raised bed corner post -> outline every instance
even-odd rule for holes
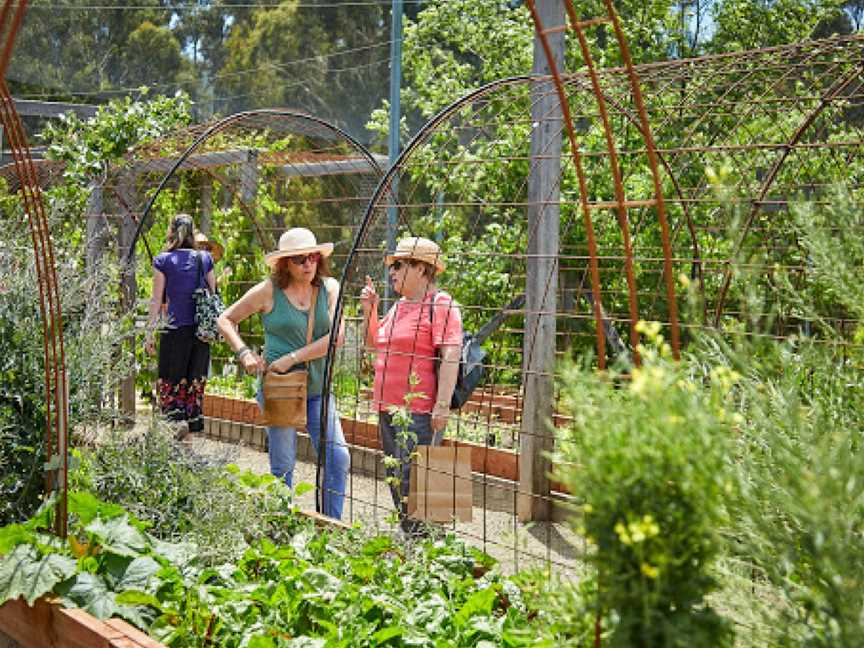
[[[563,65],[565,41],[564,30],[558,30],[545,38],[540,33],[535,37],[533,72],[537,77],[531,84],[532,126],[530,149],[531,161],[528,184],[528,251],[526,266],[525,332],[523,342],[523,377],[524,403],[520,434],[518,517],[523,521],[551,519],[549,472],[551,468],[547,455],[553,448],[553,439],[547,425],[553,416],[555,350],[560,222],[560,189],[562,126],[562,107],[549,74]],[[562,25],[566,19],[562,0],[547,0],[532,8],[545,25]]]
[[[67,531],[68,438],[68,413],[69,409],[68,382],[63,343],[61,302],[49,225],[45,212],[38,177],[22,125],[6,82],[6,74],[17,34],[27,9],[28,0],[5,0],[0,11],[0,110],[0,120],[14,160],[24,209],[29,221],[38,281],[39,300],[43,334],[44,370],[46,411],[45,462],[46,491],[56,497],[54,531],[64,538]]]

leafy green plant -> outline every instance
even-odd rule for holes
[[[206,393],[211,393],[238,398],[254,399],[257,391],[257,377],[245,374],[239,377],[235,375],[214,375],[207,379]]]
[[[717,531],[724,520],[723,497],[733,487],[724,461],[733,416],[726,410],[728,394],[738,376],[726,368],[717,369],[707,386],[695,381],[668,358],[669,348],[659,334],[659,325],[639,325],[653,343],[640,349],[643,367],[622,367],[608,376],[571,367],[563,379],[564,402],[575,423],[559,437],[558,454],[562,467],[557,476],[583,499],[579,529],[592,547],[585,557],[597,567],[598,605],[615,622],[609,646],[654,646],[731,645],[731,628],[704,600],[717,585],[711,573],[712,564],[722,547]],[[625,371],[631,378],[621,383]]]
[[[187,95],[180,93],[173,97],[158,96],[146,101],[133,101],[130,97],[114,100],[99,108],[94,117],[82,121],[73,111],[63,114],[56,120],[47,123],[39,137],[46,145],[46,158],[66,162],[64,174],[79,190],[86,191],[87,183],[104,174],[107,165],[121,159],[131,149],[175,129],[189,124],[191,103]]]
[[[858,344],[842,337],[852,332],[837,326],[832,316],[860,313],[860,290],[855,269],[864,256],[856,209],[844,194],[835,194],[828,206],[799,205],[793,210],[795,227],[812,284],[796,285],[794,278],[778,273],[777,283],[781,306],[810,326],[811,335],[792,336],[781,343],[764,336],[749,338],[736,336],[731,344],[718,335],[703,334],[691,353],[701,362],[731,367],[743,376],[736,389],[736,409],[741,422],[735,450],[736,497],[729,497],[731,555],[751,568],[754,581],[771,588],[775,605],[762,607],[761,614],[772,629],[767,635],[776,645],[848,646],[864,642],[861,621],[864,603],[859,575],[863,571],[861,529],[864,524],[864,486],[861,482],[864,393],[861,388],[861,352]],[[762,318],[761,325],[771,326],[770,318]],[[760,312],[770,311],[753,300]],[[758,334],[760,322],[750,323]],[[755,292],[745,284],[744,293]]]
[[[260,537],[283,538],[287,532],[281,528],[293,506],[293,492],[272,476],[242,473],[220,458],[207,458],[193,452],[185,445],[176,441],[160,421],[154,418],[143,433],[134,435],[122,432],[110,433],[91,448],[78,452],[80,467],[71,477],[73,487],[90,490],[101,499],[121,505],[137,518],[147,523],[152,533],[162,540],[193,542],[200,547],[200,559],[208,565],[236,557],[249,543]],[[298,492],[305,487],[297,484]]]
[[[32,244],[18,212],[18,198],[0,195],[0,222],[5,233],[0,245],[0,524],[28,518],[39,505],[44,486],[45,440],[45,375],[42,325],[38,292],[39,280],[32,259]],[[55,249],[57,279],[61,289],[65,366],[69,387],[69,430],[103,421],[114,415],[106,397],[129,368],[129,359],[116,357],[117,345],[128,339],[130,324],[129,318],[107,317],[109,309],[93,296],[112,275],[110,266],[89,277],[81,272],[76,257],[77,247]]]
[[[830,349],[805,339],[780,345],[773,358],[764,352],[760,353],[762,368],[753,372],[741,383],[741,411],[745,419],[735,453],[740,495],[729,500],[736,553],[752,562],[754,574],[773,585],[782,604],[767,613],[778,615],[772,639],[780,646],[852,646],[864,643],[864,589],[861,576],[864,572],[864,483],[860,477],[864,472],[864,401],[859,368]]]
[[[122,616],[169,646],[279,646],[296,645],[385,646],[538,646],[528,627],[537,611],[529,609],[516,582],[499,574],[490,558],[450,538],[405,549],[386,536],[365,537],[358,531],[316,532],[310,524],[297,526],[289,543],[279,545],[263,538],[247,549],[237,561],[209,569],[201,564],[195,544],[163,542],[148,533],[145,524],[118,506],[100,501],[87,493],[76,493],[69,499],[72,521],[68,542],[43,534],[50,521],[47,509],[26,523],[0,528],[0,603],[22,595],[30,602],[52,591],[67,606],[82,607],[98,617]]]

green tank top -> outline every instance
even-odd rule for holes
[[[308,312],[297,309],[287,298],[277,284],[273,283],[273,307],[271,311],[262,315],[264,330],[265,352],[265,360],[268,364],[287,354],[306,346],[308,319]],[[322,281],[316,303],[312,341],[322,338],[330,332],[327,289]],[[310,376],[307,385],[307,396],[316,396],[322,394],[325,356],[304,364]]]

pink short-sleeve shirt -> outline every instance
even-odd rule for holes
[[[396,302],[380,322],[375,342],[376,354],[373,396],[376,409],[381,412],[392,405],[404,407],[407,392],[420,392],[424,395],[413,399],[410,404],[411,411],[417,413],[431,413],[434,404],[437,388],[435,352],[438,347],[445,345],[461,346],[463,334],[461,314],[457,304],[449,294],[439,291],[427,293],[422,303],[411,303],[403,298]],[[420,382],[412,387],[409,380],[412,372]],[[430,318],[430,311],[433,307],[434,298],[434,313]]]

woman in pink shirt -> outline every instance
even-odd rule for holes
[[[400,516],[402,529],[410,534],[417,531],[417,523],[406,518],[406,502],[409,488],[410,456],[416,444],[439,445],[446,426],[458,370],[463,333],[460,310],[451,295],[436,288],[436,279],[445,269],[439,246],[430,240],[418,236],[400,240],[393,254],[386,258],[392,289],[401,296],[379,322],[378,311],[379,298],[370,277],[366,276],[366,285],[361,292],[366,346],[376,352],[373,398],[379,419],[379,429],[385,454],[398,460],[401,468],[387,467],[388,478],[398,477],[400,484],[398,489],[390,479],[393,499]],[[407,408],[412,419],[405,435],[393,422],[394,408]]]

